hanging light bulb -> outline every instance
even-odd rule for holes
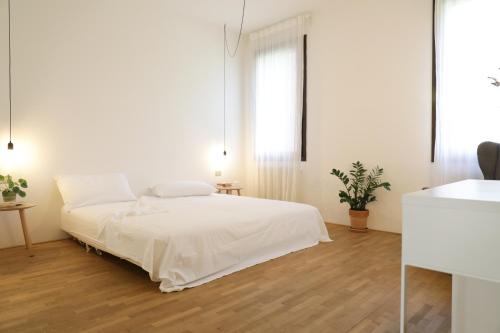
[[[9,56],[8,54],[9,60],[9,142],[7,146],[8,150],[12,150],[14,149],[14,145],[12,142],[12,81],[11,76],[12,78],[11,61],[11,2],[12,1],[8,0],[8,40]]]

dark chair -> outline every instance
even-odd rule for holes
[[[482,142],[478,147],[477,152],[479,165],[482,172],[485,180],[500,180],[500,144],[492,142]]]

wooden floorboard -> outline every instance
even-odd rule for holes
[[[35,245],[33,257],[29,257],[23,248],[17,248],[0,250],[0,332],[288,332],[399,332],[400,269],[401,235],[374,231],[364,234],[351,233],[344,227],[329,224],[328,228],[335,241],[291,254],[244,270],[195,288],[176,293],[162,294],[158,288],[159,284],[151,282],[147,273],[134,265],[107,254],[98,257],[95,253],[88,253],[76,242],[67,240]],[[409,278],[409,332],[450,332],[450,311],[451,279],[449,275],[411,268]]]

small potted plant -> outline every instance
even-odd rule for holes
[[[22,190],[28,188],[28,182],[24,179],[18,179],[18,181],[14,181],[10,175],[4,176],[0,174],[0,191],[2,192],[3,202],[11,202],[16,201],[17,195],[23,198],[26,197],[26,192]]]
[[[345,190],[339,190],[340,203],[347,203],[351,206],[349,211],[351,226],[351,231],[362,232],[367,232],[367,220],[370,212],[366,208],[367,204],[376,201],[375,190],[379,188],[383,188],[389,191],[391,186],[388,182],[383,182],[381,179],[383,173],[383,169],[378,167],[373,168],[369,173],[360,161],[352,163],[352,168],[349,172],[349,176],[337,169],[332,169],[331,175],[338,177],[344,185]]]

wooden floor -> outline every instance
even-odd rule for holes
[[[288,255],[225,277],[204,285],[177,293],[161,294],[158,288],[159,284],[151,282],[147,274],[136,266],[106,254],[101,257],[87,252],[74,241],[64,240],[35,246],[35,257],[28,257],[23,248],[0,250],[0,332],[234,332],[399,332],[400,269],[401,235],[371,231],[366,234],[349,233],[345,227],[328,225],[335,241]],[[411,332],[446,332],[450,330],[450,300],[451,278],[447,275],[423,270],[411,269],[410,274],[409,320]]]

